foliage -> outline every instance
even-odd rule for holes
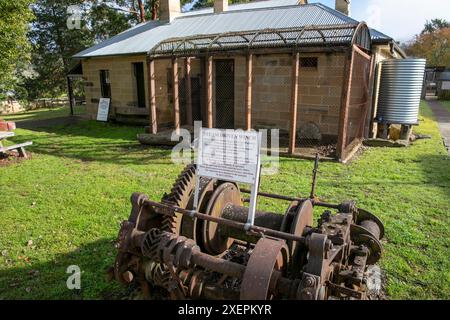
[[[173,183],[183,166],[171,163],[170,150],[140,146],[135,137],[140,128],[85,121],[73,126],[43,128],[38,130],[18,130],[14,142],[33,140],[32,159],[0,168],[0,183],[2,187],[0,247],[0,299],[121,299],[127,291],[116,283],[108,283],[105,275],[107,267],[113,265],[116,251],[114,244],[121,223],[130,213],[130,195],[134,192],[145,192],[152,200],[160,199]],[[360,207],[365,208],[380,216],[387,228],[381,267],[386,274],[388,299],[450,299],[450,261],[448,257],[450,190],[450,162],[440,136],[437,124],[432,118],[428,107],[423,104],[421,120],[417,132],[431,135],[433,139],[416,141],[410,148],[368,148],[348,165],[324,162],[320,164],[317,192],[321,199],[336,202],[348,199],[356,199]],[[279,175],[262,177],[261,191],[297,196],[309,194],[313,161],[281,158]],[[67,290],[66,285],[68,265],[78,265],[82,269],[81,290]],[[260,198],[260,209],[275,212],[284,212],[288,203]],[[315,219],[323,212],[315,209]]]
[[[0,100],[5,99],[6,91],[10,90],[14,91],[17,84],[17,72],[25,65],[29,58],[30,48],[27,37],[28,24],[33,16],[29,7],[31,0],[2,0],[0,3],[0,88]]]
[[[450,25],[447,21],[439,19],[434,19],[427,22],[421,34],[416,36],[413,42],[405,47],[405,50],[408,55],[414,57],[427,59],[427,66],[445,66],[450,67]]]
[[[450,28],[444,28],[438,30],[431,33],[425,33],[421,35],[416,37],[415,42],[406,48],[406,51],[408,55],[415,57],[423,58],[427,59],[427,66],[443,66],[450,67]]]
[[[444,19],[432,19],[431,21],[427,21],[423,30],[421,33],[422,34],[430,34],[435,32],[441,29],[448,28],[450,27],[450,23],[448,22]]]
[[[210,7],[214,6],[214,0],[199,0],[194,4],[193,9],[198,9],[206,7]],[[249,0],[230,0],[229,3],[229,4],[240,3],[246,3],[251,1]]]

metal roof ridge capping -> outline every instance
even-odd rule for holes
[[[107,56],[147,54],[160,44],[171,39],[192,38],[199,36],[215,36],[226,33],[245,33],[251,31],[276,30],[301,29],[307,26],[321,26],[357,24],[358,21],[348,17],[320,3],[301,5],[288,5],[273,7],[248,8],[242,4],[239,10],[230,10],[221,13],[193,14],[178,16],[171,22],[150,21],[133,27],[103,42],[76,54],[73,58],[83,58]],[[342,31],[326,31],[325,37],[337,38],[350,36]],[[388,42],[392,40],[381,33],[371,30],[371,38]],[[318,38],[318,34],[307,31],[312,38]],[[272,0],[262,2],[269,4],[274,2]]]

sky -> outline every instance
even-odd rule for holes
[[[357,20],[367,22],[369,26],[378,30],[394,38],[396,41],[405,42],[412,40],[414,36],[422,31],[426,21],[436,18],[445,19],[450,22],[450,0],[351,0],[351,17]],[[335,0],[309,0],[309,3],[320,2],[332,8],[335,8]],[[183,10],[189,10],[193,3],[184,6]]]
[[[421,32],[426,21],[436,18],[441,18],[450,21],[450,0],[351,0],[351,8],[350,16],[356,20],[368,22],[369,26],[378,30],[392,37],[398,41],[405,42],[411,40],[417,34]],[[335,0],[309,0],[310,3],[320,2],[334,9]]]

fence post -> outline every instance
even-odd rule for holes
[[[154,60],[149,58],[147,60],[148,83],[149,106],[150,112],[150,122],[151,120],[150,126],[151,132],[152,134],[156,134],[158,130],[157,122],[156,103],[156,96],[155,75],[155,71]]]
[[[212,116],[213,110],[212,92],[213,72],[213,59],[211,55],[209,55],[206,60],[207,68],[206,67],[207,89],[207,127],[212,129],[213,125],[213,114]]]
[[[252,82],[253,72],[252,68],[253,60],[253,54],[249,53],[247,56],[246,61],[247,66],[246,71],[247,71],[246,78],[247,82],[246,93],[246,130],[251,130],[252,126],[252,118],[251,120],[252,114]]]
[[[174,126],[177,133],[178,135],[180,128],[180,114],[179,105],[180,107],[179,100],[179,87],[178,66],[178,61],[177,57],[172,59],[173,83],[173,92],[174,114]]]
[[[297,52],[293,54],[292,68],[291,89],[291,106],[290,111],[291,115],[290,124],[289,151],[289,154],[295,154],[296,141],[297,119],[298,92],[299,65],[299,53]]]
[[[192,98],[191,77],[191,59],[192,58],[188,57],[185,60],[185,85],[186,107],[186,121],[188,125],[193,126],[192,102]]]

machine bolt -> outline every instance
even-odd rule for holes
[[[305,280],[305,285],[308,287],[314,287],[315,283],[315,282],[314,278],[310,277],[307,277]]]
[[[133,272],[127,271],[122,274],[122,276],[123,280],[128,283],[131,283],[133,281],[134,277],[132,273]]]

